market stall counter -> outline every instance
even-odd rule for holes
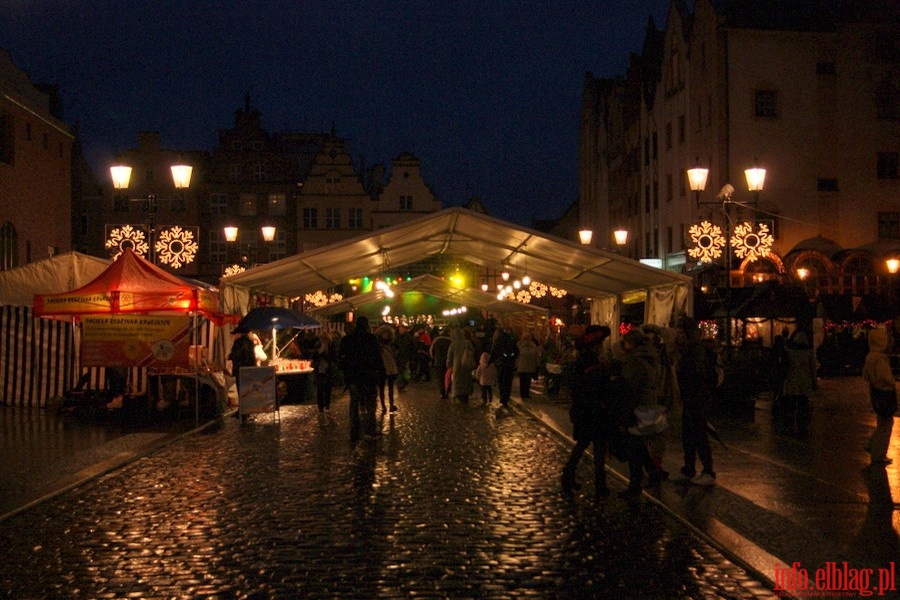
[[[277,358],[268,363],[276,369],[276,376],[278,383],[280,404],[289,404],[310,403],[314,401],[313,384],[313,371],[310,360],[300,360]]]

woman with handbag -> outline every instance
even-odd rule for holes
[[[893,461],[886,456],[892,432],[893,418],[898,406],[894,379],[887,353],[888,336],[885,331],[874,329],[868,333],[869,352],[866,357],[862,374],[869,387],[870,399],[873,409],[876,414],[876,427],[870,439],[868,446],[872,465],[884,465],[889,464]]]

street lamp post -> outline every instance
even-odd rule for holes
[[[155,238],[156,233],[155,214],[158,209],[159,202],[169,200],[160,198],[153,194],[149,194],[144,198],[126,198],[130,202],[141,202],[144,209],[149,215],[148,243],[147,251],[151,263],[156,263],[157,246],[160,242]],[[110,172],[114,188],[121,197],[129,187],[132,171],[132,167],[125,165],[115,165],[110,167]],[[193,166],[177,164],[170,167],[174,188],[183,194],[182,190],[189,188],[192,174]]]
[[[629,232],[622,228],[614,230],[613,234],[617,249],[619,254],[623,254],[628,241],[628,236]]]
[[[731,207],[734,202],[732,198],[735,188],[730,184],[726,183],[718,193],[716,201],[700,201],[700,193],[705,190],[708,178],[709,170],[699,165],[687,170],[687,174],[691,190],[695,192],[695,202],[698,207],[702,205],[721,205],[725,222],[725,268],[726,288],[725,301],[726,329],[725,336],[726,348],[729,352],[731,348],[732,327],[730,310],[731,306],[731,292],[732,230]],[[763,190],[765,179],[766,170],[755,166],[745,170],[745,176],[748,186],[748,190],[754,193],[753,205],[757,206],[759,192]]]
[[[236,226],[225,226],[223,229],[225,239],[229,249],[238,241],[239,235],[239,228]],[[260,228],[260,233],[264,242],[268,244],[275,240],[277,230],[275,226],[265,225]],[[252,266],[255,262],[255,252],[252,257],[249,252],[246,260],[241,256],[239,251],[238,260],[234,263],[248,263]],[[228,261],[228,256],[225,257]]]

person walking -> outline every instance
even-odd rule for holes
[[[781,422],[776,424],[777,429],[784,433],[795,433],[799,436],[807,436],[810,419],[809,396],[816,390],[816,368],[814,352],[808,334],[801,329],[797,329],[790,336],[785,346],[785,350],[787,358],[787,367],[783,384],[783,413]]]
[[[507,406],[511,397],[512,385],[516,367],[516,361],[519,351],[515,336],[500,324],[493,335],[493,340],[490,352],[490,363],[495,365],[497,370],[498,388],[501,406]]]
[[[394,340],[394,353],[398,368],[398,374],[397,389],[402,390],[405,388],[412,376],[411,370],[413,366],[412,363],[416,355],[416,341],[407,324],[398,324],[397,334]]]
[[[610,328],[599,325],[589,325],[578,342],[578,356],[574,365],[569,416],[573,426],[573,438],[576,442],[564,467],[561,480],[562,491],[567,494],[580,488],[576,478],[577,465],[586,449],[593,444],[595,494],[598,499],[609,495],[606,481],[605,462],[606,447],[615,427],[608,399],[610,374],[608,362],[602,356],[604,342],[610,336]]]
[[[462,329],[457,327],[450,332],[451,341],[447,355],[447,364],[451,372],[451,388],[450,395],[461,402],[466,403],[474,390],[474,383],[473,372],[476,368],[475,355],[475,349],[471,341],[466,338]]]
[[[867,445],[872,465],[886,465],[892,462],[887,453],[891,437],[894,417],[898,407],[896,387],[887,352],[888,344],[888,336],[886,332],[878,329],[874,329],[868,332],[869,351],[865,359],[862,375],[869,387],[870,402],[876,415],[876,427]]]
[[[716,369],[717,359],[714,350],[702,343],[696,321],[688,317],[681,317],[676,338],[676,375],[682,403],[682,441],[684,462],[675,480],[707,486],[716,485],[716,474],[714,470],[707,421],[713,393],[718,381],[718,374]],[[696,462],[699,457],[703,472],[697,477],[696,470]]]
[[[435,371],[435,375],[441,398],[446,400],[449,391],[446,386],[445,379],[447,368],[447,352],[452,340],[447,334],[447,329],[445,326],[440,332],[432,341],[429,351]]]
[[[316,399],[320,422],[333,422],[333,418],[330,413],[330,407],[334,376],[336,368],[336,354],[331,337],[327,332],[321,331],[311,353],[311,366],[316,389]]]
[[[367,317],[360,315],[353,330],[345,336],[340,345],[340,363],[350,394],[349,404],[350,436],[351,442],[357,442],[363,435],[368,439],[373,439],[377,436],[376,429],[375,412],[377,391],[376,385],[385,370],[377,338],[371,331]],[[361,411],[364,416],[361,420]]]
[[[516,362],[516,370],[518,374],[519,382],[519,391],[521,399],[530,399],[531,383],[536,378],[540,363],[540,350],[531,335],[527,332],[521,336],[517,345],[519,353]]]
[[[621,425],[625,427],[627,434],[627,459],[629,470],[629,481],[627,489],[622,495],[628,498],[637,498],[641,493],[644,471],[648,472],[652,481],[658,480],[657,469],[650,456],[648,443],[651,436],[658,433],[657,429],[640,422],[637,415],[647,413],[658,415],[661,408],[657,401],[657,388],[659,384],[659,364],[655,349],[650,346],[648,339],[643,332],[635,328],[626,333],[622,338],[621,347],[624,353],[621,368],[624,396],[620,401],[618,418]]]
[[[497,382],[497,373],[495,365],[490,363],[490,353],[485,351],[481,353],[476,373],[481,392],[482,401],[485,406],[491,403],[493,395],[493,387]]]
[[[393,348],[391,343],[394,337],[394,329],[389,325],[385,324],[378,328],[376,332],[380,347],[381,357],[384,367],[384,369],[378,381],[378,395],[382,411],[386,411],[388,406],[385,402],[385,388],[387,388],[390,412],[394,412],[398,409],[395,404],[395,384],[398,374],[398,366],[395,359]]]

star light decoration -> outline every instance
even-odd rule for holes
[[[162,231],[156,241],[155,248],[159,262],[176,269],[193,262],[198,250],[198,245],[194,239],[194,232],[176,225]]]
[[[696,246],[688,249],[688,255],[702,263],[709,262],[722,256],[722,249],[726,242],[725,238],[720,227],[704,220],[698,225],[692,225],[689,230],[690,239]]]
[[[731,239],[731,244],[735,254],[740,258],[745,258],[752,262],[768,254],[774,242],[774,238],[769,232],[768,226],[763,223],[759,223],[755,232],[754,227],[750,222],[743,222],[735,227],[734,234]]]

